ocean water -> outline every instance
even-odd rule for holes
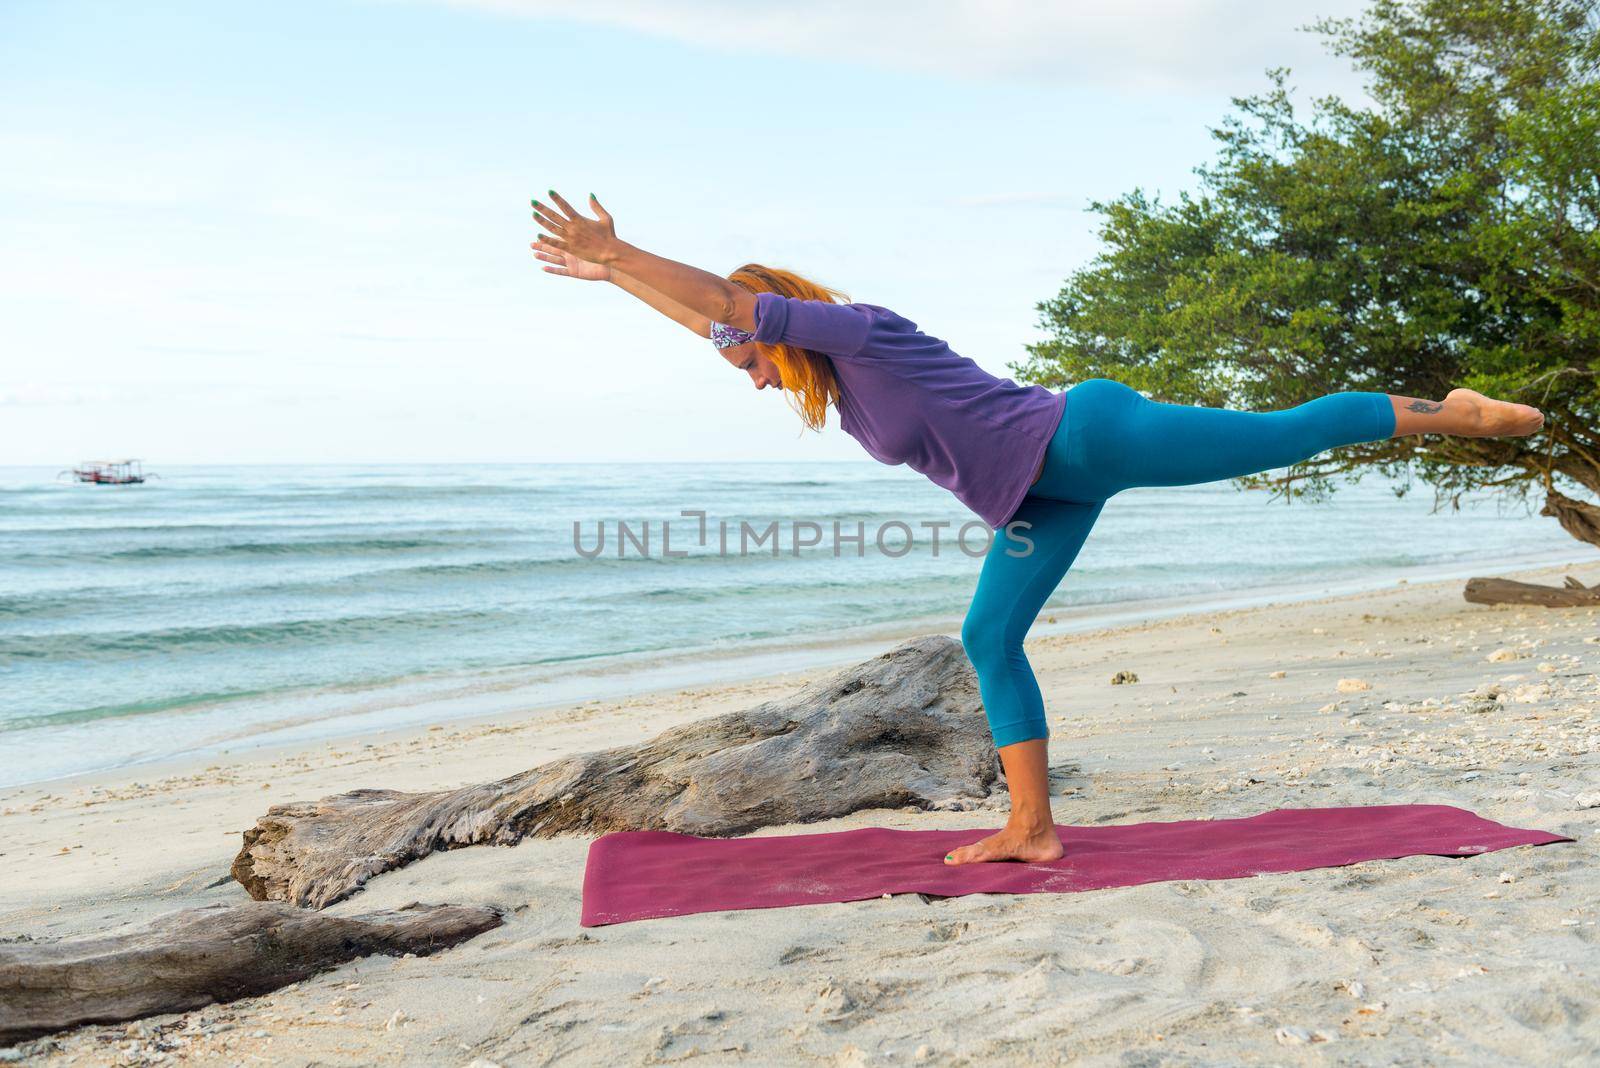
[[[171,467],[142,487],[95,487],[56,480],[54,470],[0,468],[0,786],[194,751],[322,737],[624,692],[628,685],[695,682],[741,665],[746,674],[805,664],[826,649],[916,627],[956,633],[976,580],[988,528],[920,475],[863,461],[831,463],[583,464],[447,466]],[[1068,624],[1175,603],[1197,604],[1286,590],[1310,595],[1383,584],[1408,575],[1452,575],[1588,557],[1553,521],[1487,500],[1435,513],[1427,490],[1403,497],[1371,477],[1322,503],[1285,503],[1223,485],[1129,491],[1115,498],[1047,610]],[[778,540],[739,552],[740,522],[758,532],[775,522]],[[844,534],[864,533],[863,544],[833,541],[835,520]],[[821,544],[793,548],[810,523]],[[954,539],[966,522],[965,551]]]

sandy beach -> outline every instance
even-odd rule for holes
[[[348,915],[413,901],[499,905],[506,925],[432,958],[364,958],[271,995],[125,1025],[88,1027],[22,1046],[30,1064],[444,1065],[789,1064],[1580,1064],[1600,1059],[1600,914],[1594,833],[1600,825],[1600,610],[1472,606],[1455,580],[1036,638],[1027,647],[1050,706],[1058,823],[1079,825],[1247,816],[1285,807],[1437,802],[1577,840],[1460,859],[1421,857],[1226,881],[1161,883],[1075,894],[883,900],[654,920],[586,930],[577,925],[587,840],[574,837],[450,851],[382,876],[330,911]],[[243,832],[269,805],[373,786],[417,791],[496,779],[568,753],[640,741],[672,726],[786,694],[829,668],[728,685],[682,689],[328,743],[158,764],[0,791],[0,935],[44,939],[106,930],[183,907],[246,899],[227,873]],[[971,812],[864,811],[820,824],[768,828],[764,835],[871,827],[992,828],[1004,820],[1004,795]],[[1600,564],[1514,574],[1525,581],[1600,580]]]

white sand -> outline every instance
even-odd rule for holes
[[[414,901],[498,904],[508,911],[506,926],[433,958],[365,958],[272,995],[136,1024],[81,1028],[34,1049],[38,1063],[415,1064],[881,1064],[1594,1063],[1600,1059],[1600,937],[1595,837],[1600,804],[1600,610],[1469,606],[1456,580],[1303,603],[1189,616],[1029,643],[1052,713],[1057,822],[1083,824],[1245,816],[1280,807],[1406,803],[1451,803],[1512,826],[1541,828],[1579,840],[1460,859],[1422,857],[1227,881],[1162,883],[1065,895],[977,896],[924,903],[916,897],[656,920],[585,930],[577,926],[586,840],[571,838],[451,851],[386,875],[331,911],[347,914]],[[369,786],[424,790],[492,779],[569,752],[637,741],[670,726],[787,693],[817,672],[384,736],[380,739],[145,767],[0,792],[0,932],[39,938],[97,931],[185,906],[245,899],[226,875],[241,834],[269,804]],[[877,810],[771,833],[880,827],[997,827],[1002,811],[958,813]],[[1138,684],[1110,686],[1115,671],[1136,671]],[[1559,582],[1560,568],[1516,577]],[[1574,572],[1594,583],[1600,568],[1586,562]],[[1486,683],[1500,699],[1463,697]]]

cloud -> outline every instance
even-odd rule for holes
[[[233,357],[240,356],[264,356],[268,354],[266,349],[253,347],[236,347],[201,345],[147,344],[139,346],[140,351],[165,354]]]
[[[1086,208],[1086,203],[1080,195],[1061,192],[1010,191],[965,195],[950,198],[949,203],[961,207],[1001,207],[1012,206],[1056,208]]]
[[[92,393],[81,389],[52,386],[21,385],[0,391],[0,408],[45,407],[69,407],[110,399],[111,391],[103,388]]]
[[[436,336],[362,332],[341,332],[335,335],[341,339],[382,345],[403,344],[447,345],[484,344],[486,339],[464,336]]]
[[[1233,90],[1245,83],[1258,88],[1263,69],[1290,65],[1317,93],[1358,88],[1347,61],[1326,55],[1319,35],[1298,30],[1322,16],[1353,16],[1364,7],[1362,0],[1294,0],[1268,5],[1255,0],[938,0],[861,3],[857,0],[815,0],[805,5],[776,5],[734,0],[442,0],[449,4],[511,15],[606,25],[732,51],[776,53],[974,79],[1157,92]]]

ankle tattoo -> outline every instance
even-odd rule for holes
[[[1423,400],[1415,400],[1406,406],[1408,410],[1424,414],[1434,414],[1439,412],[1443,409],[1443,404],[1438,402],[1431,402]]]

